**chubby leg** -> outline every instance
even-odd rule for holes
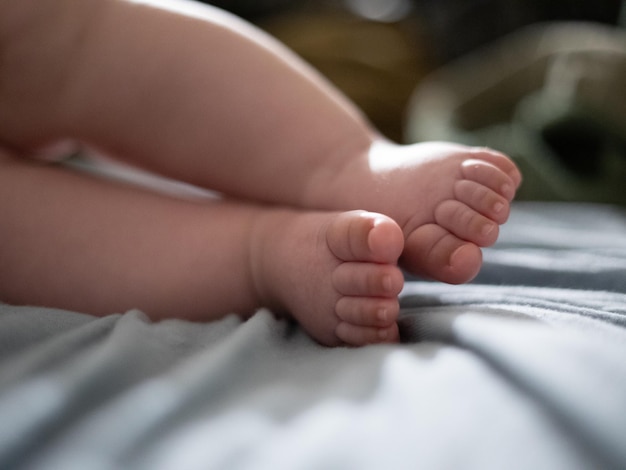
[[[398,295],[404,279],[395,264],[404,244],[400,228],[389,218],[371,213],[310,213],[222,201],[191,202],[78,174],[60,168],[25,162],[3,154],[0,158],[0,211],[4,218],[0,234],[0,299],[11,303],[36,304],[72,309],[99,315],[139,308],[155,319],[175,316],[198,321],[213,320],[229,313],[250,314],[264,305],[293,315],[315,339],[326,345],[355,344],[397,340]]]
[[[177,0],[0,0],[0,144],[27,155],[66,140],[85,143],[121,160],[164,175],[236,197],[269,203],[297,205],[311,173],[324,164],[328,155],[370,142],[370,129],[359,111],[309,66],[268,35],[240,19],[200,2]]]
[[[383,142],[350,102],[288,50],[250,25],[216,9],[185,1],[67,0],[0,0],[0,61],[4,66],[0,87],[0,143],[25,153],[65,138],[82,140],[136,165],[239,198],[324,210],[362,209],[389,215],[401,226],[407,241],[402,263],[410,272],[452,283],[465,282],[475,275],[481,264],[480,247],[495,242],[499,224],[504,222],[520,176],[511,161],[493,151],[435,143],[403,147]]]
[[[232,210],[226,205],[196,203],[163,196],[159,194],[77,173],[58,167],[29,162],[3,155],[0,161],[0,211],[3,219],[0,236],[0,299],[9,303],[46,305],[100,315],[140,308],[154,318],[175,315],[195,320],[215,318],[229,311],[245,313],[253,311],[256,305],[250,278],[246,274],[246,231],[249,225],[243,217],[227,217]]]

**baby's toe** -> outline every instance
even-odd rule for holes
[[[355,325],[348,322],[342,322],[337,325],[335,332],[336,336],[348,345],[353,346],[361,346],[369,344],[386,343],[395,343],[399,341],[399,331],[396,323],[388,327],[380,328]]]
[[[395,263],[401,254],[403,246],[403,234],[399,226],[390,218],[381,214],[362,211],[352,211],[340,214],[332,223],[326,232],[326,241],[331,252],[339,259],[343,261],[357,261],[381,263]]]
[[[482,254],[477,245],[461,239],[444,228],[436,224],[426,224],[418,228],[407,236],[405,250],[401,259],[402,266],[409,272],[415,275],[453,284],[468,282],[476,276],[482,264]]]
[[[401,271],[394,265],[352,262],[344,262],[335,269],[332,274],[332,283],[335,290],[340,294],[344,296],[354,296],[373,297],[392,298],[397,296],[402,289],[404,281]]]
[[[374,327],[388,327],[394,324],[397,320],[399,313],[399,304],[397,298],[346,297],[342,297],[337,303],[335,308],[337,316],[344,321],[356,325]]]
[[[463,177],[491,189],[502,196],[509,202],[514,198],[517,186],[514,180],[507,173],[503,172],[500,168],[485,161],[476,159],[468,159],[461,165]]]
[[[474,152],[476,158],[486,161],[498,168],[510,177],[514,184],[515,188],[519,187],[522,181],[522,175],[515,163],[506,155],[498,151],[488,148],[475,147]]]
[[[435,221],[442,227],[463,240],[470,241],[480,246],[490,246],[497,240],[499,229],[498,224],[492,220],[480,214],[462,202],[455,200],[447,200],[438,205],[435,211]]]
[[[505,223],[509,216],[510,210],[510,205],[508,200],[499,194],[487,187],[474,181],[465,179],[455,182],[454,191],[455,198],[481,214],[499,224]]]

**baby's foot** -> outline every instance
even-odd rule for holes
[[[371,149],[366,170],[358,159],[344,167],[345,171],[330,185],[326,184],[325,192],[329,195],[320,205],[346,209],[357,207],[386,214],[394,219],[402,228],[405,238],[405,247],[401,260],[401,265],[414,274],[450,283],[461,283],[471,280],[477,273],[482,263],[481,247],[490,246],[496,241],[500,225],[507,220],[511,202],[521,181],[521,175],[512,161],[502,154],[489,149],[468,147],[455,144],[434,142],[401,147],[390,143],[377,143]]]
[[[403,247],[403,234],[397,224],[386,216],[360,211],[341,213],[314,213],[280,210],[257,219],[251,245],[252,275],[257,292],[266,306],[291,313],[313,338],[325,345],[345,344],[355,346],[374,343],[399,341],[396,321],[399,313],[398,295],[403,286],[403,276],[396,264]]]

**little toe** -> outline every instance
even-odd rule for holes
[[[513,161],[508,156],[503,153],[490,148],[480,147],[475,147],[473,152],[477,158],[488,162],[497,167],[511,178],[516,188],[520,187],[522,180],[522,176],[520,171]]]
[[[509,201],[499,194],[483,185],[471,180],[460,180],[455,183],[454,192],[455,198],[481,214],[499,224],[505,223],[509,216],[510,210],[510,206]]]
[[[407,238],[401,261],[402,266],[409,272],[415,275],[452,284],[458,284],[470,281],[476,276],[482,264],[482,254],[477,245],[460,239],[442,227],[436,224],[426,224],[413,231]]]
[[[340,322],[335,329],[335,333],[337,337],[348,345],[353,346],[363,346],[368,344],[387,343],[397,343],[399,340],[399,331],[396,323],[388,327],[380,328],[355,325],[348,322]]]
[[[470,241],[480,246],[489,246],[495,243],[497,239],[499,231],[498,224],[492,220],[482,215],[460,201],[454,200],[446,200],[439,204],[435,210],[435,219],[438,224],[461,239]]]
[[[394,265],[389,265],[369,263],[349,262],[344,262],[333,271],[332,278],[332,283],[337,292],[345,296],[357,296],[374,297],[393,298],[397,296],[402,289],[404,282],[403,276],[399,268]]]
[[[474,159],[467,159],[461,166],[464,178],[474,181],[494,191],[510,201],[514,198],[517,186],[511,177],[496,166],[482,160]]]
[[[339,259],[343,261],[361,261],[381,263],[395,263],[402,252],[404,240],[402,231],[395,221],[385,215],[362,211],[350,211],[338,215],[326,232],[326,241],[332,253]]]
[[[338,317],[344,321],[355,325],[375,327],[388,327],[394,324],[397,320],[399,313],[399,303],[397,298],[390,298],[386,299],[380,298],[358,297],[343,297],[337,302],[335,310]]]

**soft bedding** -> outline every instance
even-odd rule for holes
[[[170,320],[154,323],[138,310],[99,318],[78,313],[35,307],[0,305],[0,468],[59,469],[390,469],[626,469],[626,211],[610,206],[563,203],[517,203],[497,245],[485,252],[485,266],[473,285],[451,286],[409,279],[402,295],[401,344],[329,349],[316,344],[296,325],[262,310],[245,323],[233,316],[207,324]]]

